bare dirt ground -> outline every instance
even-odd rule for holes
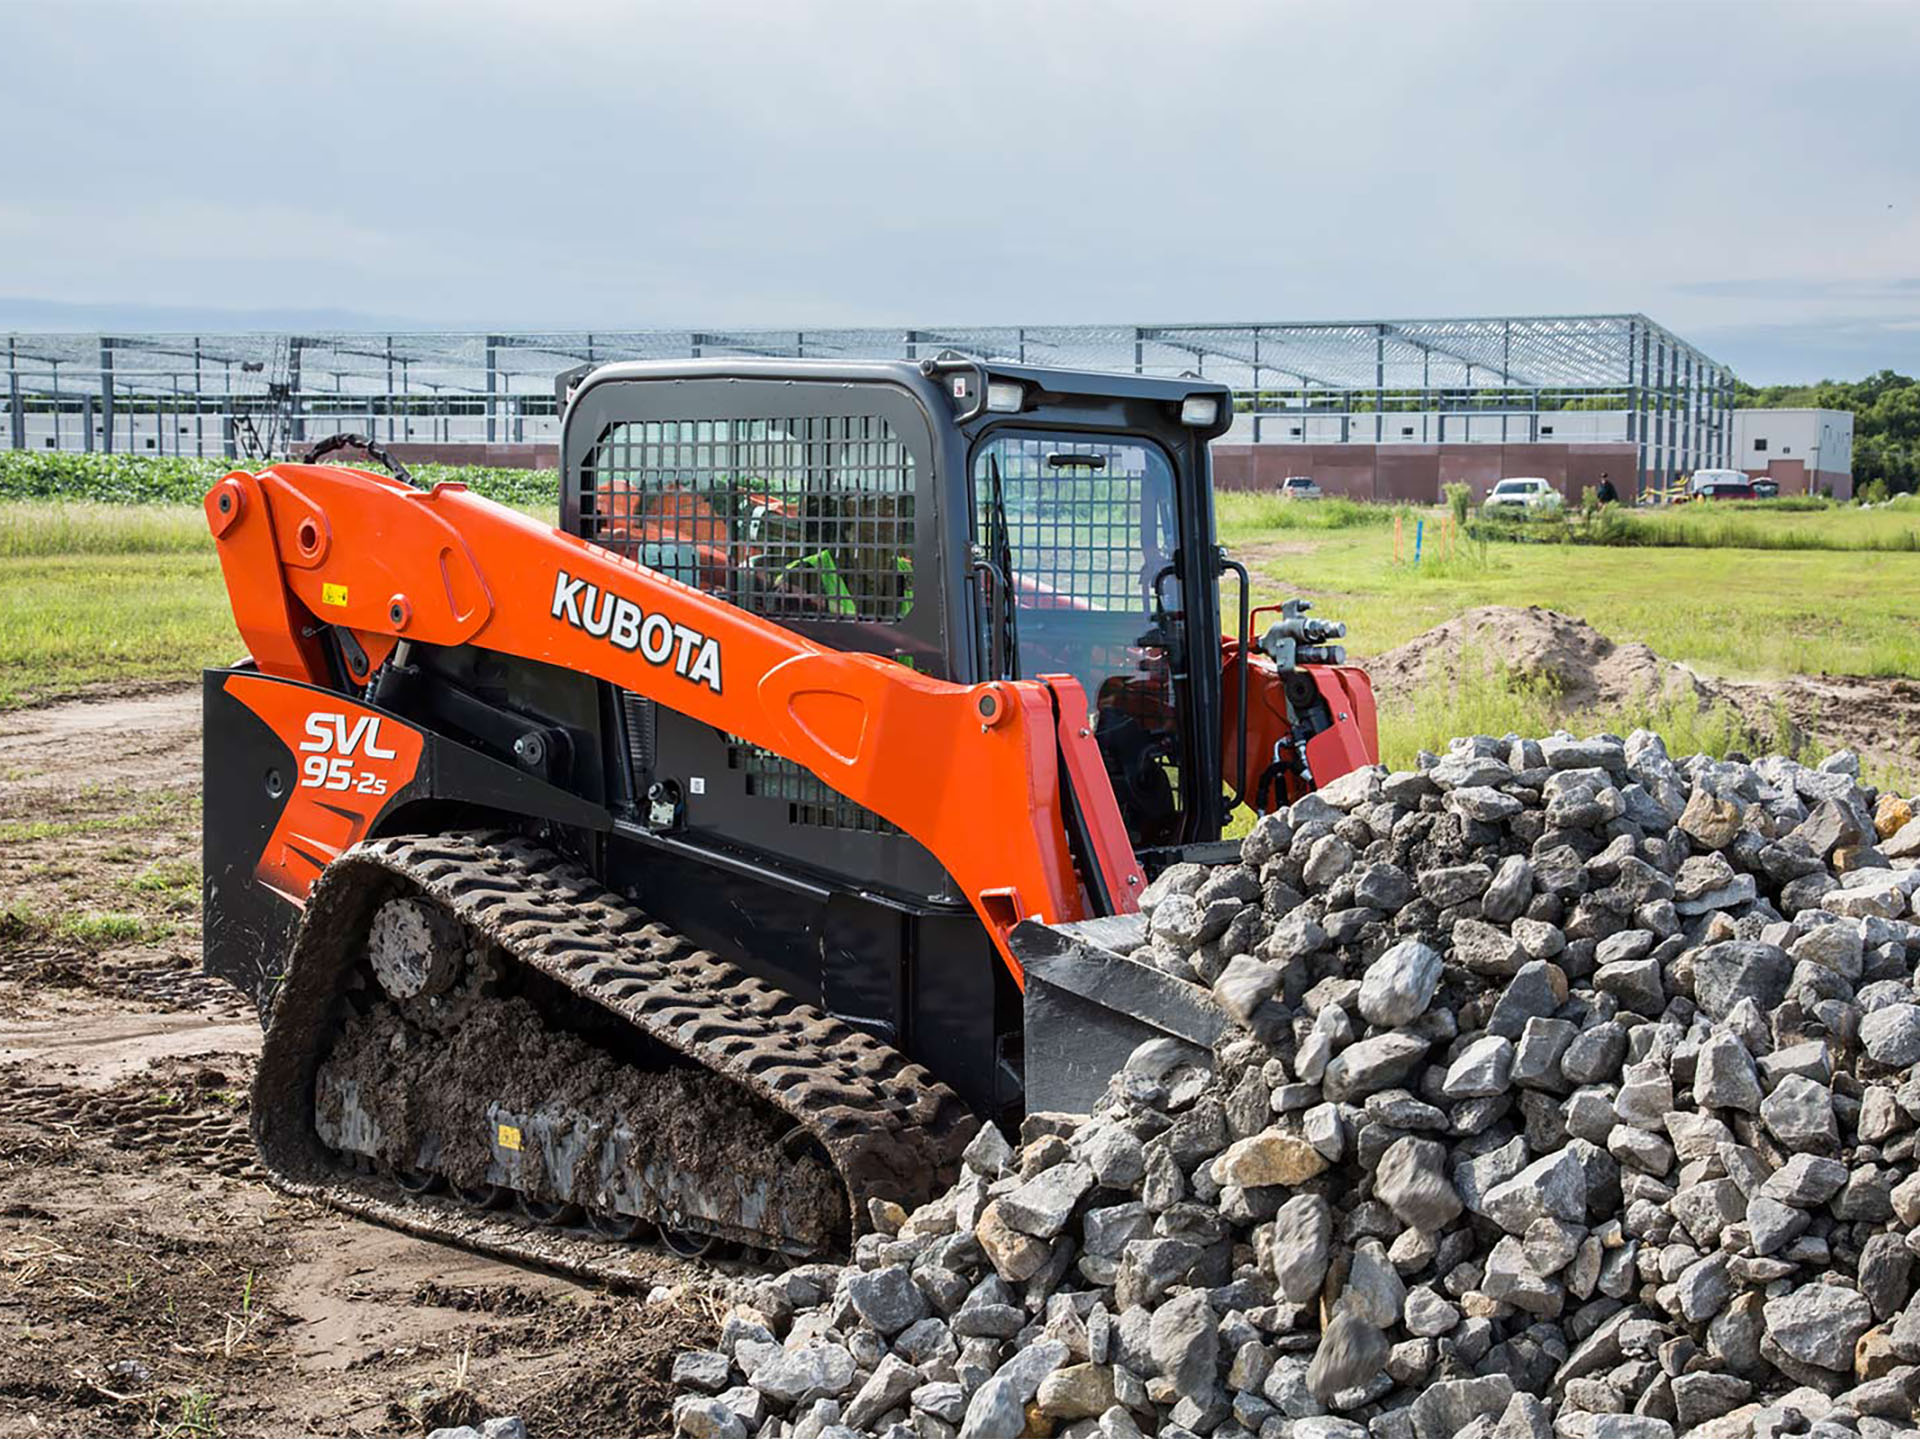
[[[535,1434],[647,1434],[667,1429],[665,1371],[675,1350],[705,1341],[714,1322],[713,1275],[661,1255],[655,1277],[671,1298],[612,1294],[389,1231],[278,1193],[258,1174],[247,1129],[247,1098],[260,1034],[247,1003],[198,971],[199,694],[193,687],[116,696],[0,714],[0,1335],[0,1435],[411,1434],[492,1414],[521,1414]]]
[[[1667,699],[1690,695],[1705,705],[1725,703],[1738,711],[1757,746],[1772,748],[1780,728],[1775,707],[1783,706],[1794,728],[1829,749],[1851,748],[1870,764],[1910,771],[1920,759],[1920,684],[1903,678],[1797,676],[1770,682],[1736,682],[1712,678],[1661,657],[1643,643],[1616,644],[1582,620],[1540,607],[1485,606],[1470,610],[1365,663],[1383,703],[1459,672],[1463,664],[1504,665],[1510,673],[1551,683],[1569,715],[1609,708],[1646,696]]]

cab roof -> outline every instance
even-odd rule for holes
[[[1161,402],[1176,407],[1195,395],[1218,399],[1215,423],[1194,428],[1211,440],[1231,426],[1233,410],[1232,391],[1224,384],[1195,377],[1170,377],[1036,366],[1002,362],[949,351],[923,361],[725,357],[618,362],[574,367],[556,377],[556,396],[563,405],[589,387],[608,382],[676,380],[780,380],[834,383],[894,383],[923,395],[939,386],[941,376],[969,371],[981,378],[980,392],[992,381],[1015,381],[1038,393],[1038,402],[1058,404],[1076,399]]]

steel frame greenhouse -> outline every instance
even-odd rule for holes
[[[1326,439],[1369,443],[1539,440],[1566,411],[1596,411],[1589,433],[1636,445],[1642,484],[1731,460],[1733,373],[1643,314],[1281,323],[518,333],[270,334],[13,334],[5,337],[5,442],[13,448],[233,457],[286,453],[337,431],[363,431],[391,444],[542,443],[558,438],[553,377],[580,362],[725,356],[925,359],[947,349],[1033,364],[1219,379],[1235,389],[1240,421],[1231,439],[1273,444],[1303,433],[1303,419]]]

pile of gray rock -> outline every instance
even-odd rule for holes
[[[1737,1436],[1893,1434],[1912,1430],[1920,1384],[1920,1307],[1911,1296],[1920,1241],[1919,825],[1906,801],[1862,787],[1855,761],[1672,759],[1652,733],[1627,738],[1467,739],[1409,772],[1357,771],[1256,825],[1233,866],[1171,868],[1150,887],[1142,959],[1207,991],[1234,1022],[1211,1054],[1168,1039],[1142,1046],[1090,1116],[1029,1115],[1016,1145],[983,1128],[952,1191],[909,1216],[880,1205],[849,1266],[806,1266],[755,1284],[716,1348],[678,1357],[675,1421],[685,1435]]]

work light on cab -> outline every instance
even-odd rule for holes
[[[1209,427],[1215,424],[1219,414],[1217,397],[1204,395],[1190,395],[1183,400],[1180,413],[1182,423],[1192,427]]]
[[[992,381],[987,385],[986,410],[999,413],[1020,413],[1025,407],[1025,387],[1016,382],[1002,381]]]

